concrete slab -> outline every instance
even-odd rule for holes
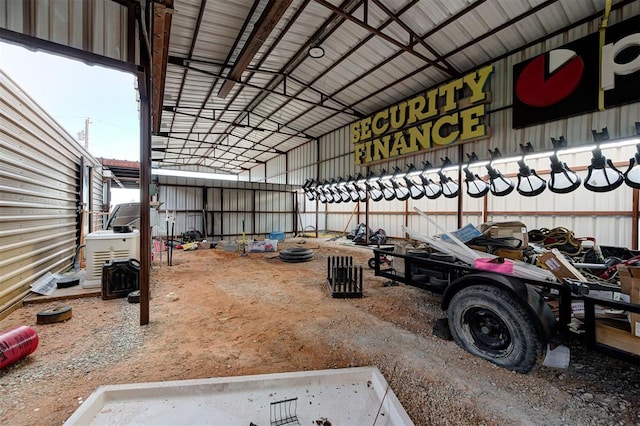
[[[395,395],[378,369],[373,366],[343,369],[176,381],[104,386],[97,389],[64,424],[68,426],[75,425],[158,425],[162,424],[181,425],[231,425],[246,426],[253,424],[258,426],[294,424],[311,425],[322,424],[326,419],[332,426],[347,425],[369,425],[384,426],[413,424]],[[295,416],[298,422],[284,420]],[[292,402],[285,403],[281,401],[295,398]]]

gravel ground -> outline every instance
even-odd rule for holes
[[[527,375],[513,373],[470,355],[451,342],[440,339],[431,333],[437,319],[444,317],[435,294],[402,285],[388,287],[368,269],[365,273],[365,297],[358,299],[331,299],[325,283],[327,255],[352,255],[355,263],[365,265],[371,251],[320,240],[306,240],[306,247],[315,248],[314,261],[295,264],[285,264],[271,254],[250,253],[248,258],[218,250],[175,252],[174,267],[156,266],[152,272],[151,324],[139,327],[139,307],[120,299],[104,301],[97,298],[68,300],[63,303],[73,307],[73,319],[61,324],[35,325],[35,313],[61,304],[27,305],[0,322],[0,331],[16,325],[32,325],[38,332],[41,344],[33,355],[0,371],[0,425],[61,425],[99,385],[271,373],[371,365],[378,367],[416,425],[484,424],[489,425],[640,425],[640,366],[585,350],[578,341],[570,342],[572,361],[568,369],[539,367]],[[179,299],[171,301],[164,296],[173,291]]]

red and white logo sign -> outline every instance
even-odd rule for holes
[[[640,14],[614,25],[607,27],[603,44],[599,33],[593,33],[526,61],[513,65],[513,128],[520,128],[535,124],[561,119],[603,109],[640,101]],[[603,97],[599,96],[602,89]]]
[[[569,97],[576,89],[581,81],[585,66],[583,61],[574,51],[566,49],[556,49],[537,57],[524,68],[517,80],[515,89],[517,98],[524,104],[535,107],[546,107],[557,103]]]

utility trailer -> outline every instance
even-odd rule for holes
[[[640,337],[634,337],[630,331],[600,324],[596,320],[596,305],[640,314],[640,305],[588,296],[591,290],[618,291],[620,287],[565,279],[561,282],[543,281],[516,277],[512,275],[475,268],[456,261],[455,257],[441,253],[417,252],[402,254],[387,250],[374,249],[374,262],[375,275],[441,294],[441,307],[447,314],[447,323],[452,336],[456,343],[468,352],[508,369],[521,373],[527,373],[543,360],[548,347],[566,342],[574,333],[569,326],[572,320],[572,302],[583,301],[585,310],[584,325],[584,339],[587,347],[636,363],[640,361]],[[393,258],[393,264],[389,265],[380,260]]]

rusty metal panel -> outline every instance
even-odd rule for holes
[[[30,285],[47,272],[60,272],[72,266],[75,250],[80,241],[80,172],[83,158],[87,165],[94,168],[92,186],[88,191],[93,206],[102,207],[101,173],[98,162],[92,157],[57,123],[7,76],[0,71],[0,244],[4,248],[0,260],[0,312],[27,294]]]

